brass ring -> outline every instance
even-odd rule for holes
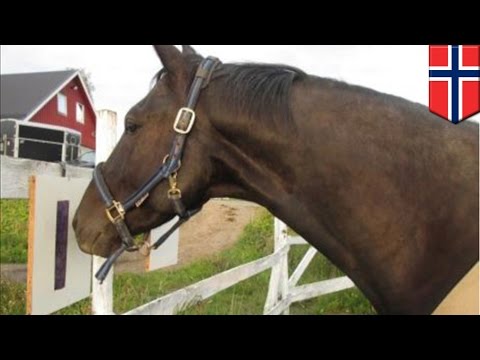
[[[181,199],[182,195],[182,193],[180,189],[170,189],[168,193],[168,195],[169,199],[173,200],[177,199]]]
[[[174,173],[178,172],[182,166],[182,162],[183,161],[179,160],[179,166],[175,169]],[[164,166],[167,162],[170,156],[171,155],[166,155],[163,160],[163,164]]]

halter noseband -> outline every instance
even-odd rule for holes
[[[101,197],[106,206],[106,216],[115,227],[122,241],[122,246],[106,260],[95,276],[101,283],[105,280],[113,265],[125,251],[136,251],[140,250],[135,245],[134,239],[125,221],[126,214],[133,209],[141,207],[149,196],[150,192],[156,188],[162,181],[169,179],[170,189],[167,196],[172,202],[175,211],[179,217],[179,221],[165,234],[149,248],[156,250],[181,226],[202,209],[187,210],[182,200],[182,194],[177,185],[177,173],[180,169],[186,141],[195,124],[196,116],[195,110],[201,91],[209,85],[213,73],[220,62],[217,58],[209,57],[202,61],[197,71],[187,99],[186,107],[179,110],[173,128],[176,134],[170,153],[166,156],[163,164],[157,172],[141,187],[123,203],[114,199],[104,178],[102,170],[104,163],[99,164],[94,171],[94,182]]]

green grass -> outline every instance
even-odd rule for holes
[[[0,315],[21,315],[25,314],[26,310],[26,304],[25,306],[26,298],[26,286],[23,284],[14,284],[4,280],[0,278]]]
[[[235,315],[241,315],[245,314],[258,315],[262,314],[267,294],[270,275],[270,271],[267,271],[215,296],[210,299],[183,312],[186,315],[218,315],[222,314]],[[290,313],[294,315],[337,314],[363,314],[368,315],[375,314],[374,309],[360,291],[353,289],[292,305]],[[256,253],[255,258],[250,258],[249,262],[272,253],[273,227],[273,218],[269,215],[265,214],[246,228],[240,240],[239,246],[245,245],[244,251],[255,245],[268,244]],[[298,284],[303,285],[344,275],[324,257],[318,253],[314,259]],[[289,269],[291,275],[308,250],[310,246],[293,246],[289,255]],[[238,248],[234,248],[223,255],[234,256]],[[262,234],[259,240],[258,234]]]
[[[291,308],[291,314],[296,315],[321,314],[365,314],[363,315],[375,314],[373,307],[358,289],[351,289],[345,291],[320,297],[312,300],[294,304]],[[298,285],[305,285],[323,280],[327,280],[343,276],[345,275],[333,265],[322,254],[317,254],[300,280]],[[306,245],[304,246],[294,246],[290,252],[289,257],[289,267],[291,275],[310,247]]]
[[[27,263],[28,231],[28,214],[29,212],[27,200],[0,200],[0,263],[23,264]]]
[[[159,271],[147,274],[123,274],[116,276],[114,287],[114,310],[118,313],[122,313],[176,290],[210,277],[216,274],[271,254],[273,249],[273,218],[268,213],[264,213],[247,227],[236,245],[231,249],[205,260],[199,261],[176,271]],[[266,271],[219,294],[208,300],[181,312],[186,315],[235,315],[246,314],[257,315],[262,314],[268,287],[270,271]],[[299,315],[310,314],[374,314],[373,308],[358,290],[349,290],[301,303],[293,305],[290,313]],[[1,282],[0,314],[21,314],[25,312],[24,287]],[[302,279],[301,284],[328,279],[342,274],[324,258],[317,255]],[[90,302],[88,299],[63,310],[58,314],[90,314]],[[289,267],[293,270],[307,250],[308,246],[296,246],[292,248]]]

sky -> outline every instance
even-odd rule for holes
[[[198,52],[205,56],[212,55],[218,57],[224,62],[253,62],[280,63],[295,66],[311,74],[340,80],[359,85],[428,105],[428,46],[370,45],[216,45],[192,45]],[[119,115],[121,125],[127,111],[148,93],[152,78],[162,66],[151,45],[1,45],[1,73],[14,73],[62,70],[68,68],[84,68],[90,73],[96,89],[93,95],[96,108],[115,110]],[[479,122],[480,118],[478,114],[474,119]]]

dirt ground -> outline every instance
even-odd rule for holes
[[[220,252],[233,246],[238,240],[246,225],[253,221],[259,210],[257,205],[245,202],[229,200],[228,201],[216,200],[210,202],[198,216],[194,218],[180,230],[180,241],[179,264],[181,266],[188,264],[196,260],[208,257],[212,255]]]
[[[181,267],[189,264],[197,260],[207,258],[233,246],[239,238],[244,229],[255,217],[259,210],[258,206],[254,204],[246,202],[233,200],[213,200],[207,204],[201,212],[180,229],[179,263],[171,268]],[[115,270],[120,273],[125,272],[142,272],[144,267],[144,258],[136,254],[126,254],[120,261]]]
[[[257,205],[247,202],[232,200],[213,200],[204,207],[203,211],[186,224],[180,230],[179,264],[171,268],[185,266],[197,260],[207,258],[233,246],[239,238],[243,230],[255,217],[260,209]],[[116,267],[116,273],[129,272],[143,272],[145,267],[145,258],[136,254],[127,254],[119,263]],[[18,282],[26,282],[26,265],[15,265],[1,264],[1,275],[3,279]]]

